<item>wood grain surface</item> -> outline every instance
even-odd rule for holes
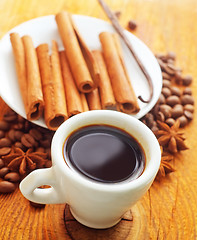
[[[193,240],[197,239],[197,126],[197,112],[195,110],[194,119],[184,130],[187,138],[186,142],[190,149],[177,155],[174,164],[176,171],[170,174],[160,182],[155,182],[147,193],[133,208],[133,220],[128,222],[130,229],[124,239],[138,239],[143,240],[170,239]],[[175,51],[177,58],[176,65],[183,69],[183,74],[191,74],[194,78],[192,89],[196,104],[197,101],[197,0],[105,0],[113,11],[121,11],[120,23],[125,27],[130,19],[136,20],[138,26],[134,33],[138,37],[145,42],[154,53],[165,53],[169,51]],[[42,209],[37,209],[31,206],[27,200],[23,197],[18,189],[12,194],[5,195],[0,195],[0,240],[35,239],[71,239],[64,222],[64,211],[65,205],[47,205]],[[55,14],[61,10],[66,10],[72,13],[92,16],[106,20],[107,18],[96,0],[26,0],[0,0],[0,37],[15,26],[23,22],[33,18],[46,15]],[[122,224],[115,226],[115,230],[116,238],[109,234],[101,238],[101,233],[90,235],[93,239],[119,239],[123,236],[125,227],[118,227]],[[78,233],[74,235],[74,239],[85,240],[89,238],[84,237],[84,232],[78,228]],[[6,111],[7,107],[5,103],[0,98],[0,117]]]

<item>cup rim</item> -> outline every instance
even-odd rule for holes
[[[154,134],[146,125],[136,118],[127,114],[121,112],[110,110],[92,110],[90,111],[84,112],[76,115],[70,118],[63,123],[61,125],[56,131],[53,137],[51,146],[52,158],[52,167],[54,166],[60,170],[63,174],[68,176],[71,180],[78,183],[89,188],[93,188],[97,190],[112,192],[117,191],[126,191],[130,189],[135,189],[151,183],[154,179],[159,169],[161,158],[161,153],[159,144]],[[143,172],[139,177],[135,179],[130,181],[126,181],[115,183],[104,183],[95,181],[82,176],[78,172],[73,170],[69,168],[64,159],[63,154],[63,143],[68,135],[69,134],[64,135],[66,131],[71,133],[75,130],[69,131],[70,127],[75,124],[80,123],[84,120],[103,116],[106,122],[108,117],[118,119],[124,121],[130,124],[135,124],[135,129],[147,139],[151,140],[149,146],[151,148],[149,152],[150,156],[150,160],[148,164],[145,168]],[[81,125],[78,127],[89,125],[91,125],[87,123]],[[100,124],[105,124],[101,120]],[[109,123],[105,123],[113,126],[114,125]],[[137,140],[138,140],[138,137],[134,136]],[[145,153],[148,152],[144,148]],[[92,123],[93,125],[98,123]]]

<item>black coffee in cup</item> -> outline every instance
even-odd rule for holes
[[[143,149],[139,142],[132,136],[123,130],[112,126],[106,125],[90,125],[88,126],[82,127],[70,134],[70,136],[66,139],[63,150],[66,163],[80,173],[89,178],[96,181],[106,183],[116,183],[121,182],[127,180],[132,180],[138,178],[142,173],[145,167],[145,154]]]

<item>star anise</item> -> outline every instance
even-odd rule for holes
[[[14,171],[18,171],[21,175],[24,175],[32,170],[36,169],[34,168],[39,168],[43,167],[46,161],[47,155],[46,153],[40,152],[35,152],[31,149],[29,149],[25,152],[19,148],[14,148],[14,151],[10,153],[10,154],[3,157],[3,159],[6,163],[7,161],[7,166],[10,170]]]
[[[161,177],[165,177],[166,175],[167,174],[171,172],[175,171],[175,170],[170,162],[174,159],[173,155],[170,154],[170,153],[163,151],[163,147],[161,147],[161,162],[159,170],[157,175],[157,179]]]
[[[184,134],[179,132],[180,121],[178,120],[177,119],[173,126],[169,127],[166,123],[159,121],[157,121],[159,129],[155,132],[154,132],[156,136],[158,139],[158,141],[161,146],[166,148],[169,152],[174,153],[178,152],[179,151],[188,149],[184,142],[185,140]]]

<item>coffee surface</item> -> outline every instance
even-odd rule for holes
[[[124,131],[120,129],[111,126],[105,125],[93,125],[89,126],[83,127],[72,133],[65,142],[64,147],[64,154],[65,160],[70,166],[70,164],[78,171],[82,174],[91,179],[97,181],[105,183],[114,183],[123,181],[127,179],[131,180],[135,179],[141,175],[144,169],[145,163],[145,155],[143,150],[139,143],[130,135]]]

